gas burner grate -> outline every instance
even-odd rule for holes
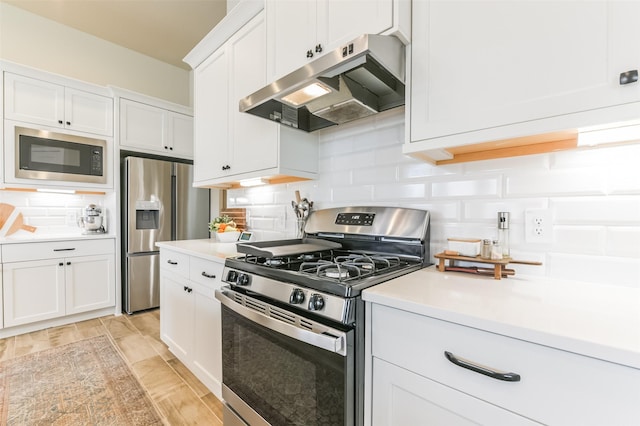
[[[299,271],[304,274],[312,274],[322,278],[327,278],[343,282],[362,279],[366,277],[401,264],[400,258],[396,256],[381,255],[373,254],[350,253],[348,254],[336,256],[331,260],[326,260],[322,259],[314,262],[303,262],[300,266]]]
[[[292,269],[297,270],[300,265],[305,262],[315,262],[333,259],[334,255],[331,251],[321,251],[317,252],[305,253],[297,255],[269,258],[252,255],[246,255],[243,259],[245,262],[267,267],[279,269]]]

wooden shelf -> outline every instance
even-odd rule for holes
[[[513,269],[507,269],[506,265],[510,263],[518,264],[539,265],[543,264],[540,262],[515,260],[510,258],[500,259],[485,259],[478,256],[474,257],[451,255],[440,253],[433,256],[439,260],[438,267],[439,272],[452,271],[480,274],[492,274],[495,280],[499,280],[503,277],[516,274]],[[461,261],[472,262],[493,265],[493,268],[463,267],[459,267],[455,265],[455,261]],[[446,260],[450,261],[448,267],[444,264]]]

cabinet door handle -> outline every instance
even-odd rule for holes
[[[308,50],[306,53],[306,57],[308,58],[312,58],[314,55],[312,50]]]
[[[513,382],[518,382],[521,378],[519,374],[491,369],[491,368],[474,363],[461,357],[457,357],[453,354],[445,350],[444,354],[447,359],[454,364],[461,367],[487,376],[499,380]]]
[[[60,261],[59,266],[64,266],[64,264],[65,263],[61,262]]]
[[[67,260],[66,265],[71,265],[71,263],[72,262],[68,261]]]
[[[183,290],[188,293],[190,293],[194,290],[193,289],[188,287],[189,286],[183,286]]]
[[[72,124],[68,121],[67,120],[66,125],[70,126]]]
[[[202,273],[202,276],[209,278],[215,279],[216,277],[215,275],[209,274],[207,274],[204,270]]]
[[[69,251],[73,251],[76,249],[74,248],[61,248],[59,249],[53,249],[54,252]]]
[[[636,82],[638,81],[638,70],[631,70],[626,72],[620,73],[619,79],[619,83],[620,85],[624,85]]]
[[[169,259],[168,261],[167,259],[167,263],[173,265],[177,265],[178,263],[177,261],[173,261]]]
[[[322,45],[321,44],[317,44],[315,48],[315,52],[320,53],[323,51]]]
[[[59,125],[60,124],[63,124],[63,120],[58,120]]]

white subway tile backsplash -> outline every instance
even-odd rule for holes
[[[435,175],[436,166],[428,163],[412,163],[400,166],[398,176],[400,180],[407,180],[411,179],[424,178]]]
[[[38,227],[53,226],[66,226],[66,218],[57,216],[56,217],[38,216],[33,216],[31,217],[25,217],[25,222],[26,224]]]
[[[640,226],[630,227],[625,226],[621,227],[608,227],[606,230],[606,239],[605,254],[611,256],[635,258],[640,259]]]
[[[575,168],[577,169],[559,170],[551,170],[542,172],[536,171],[532,173],[525,173],[521,171],[506,176],[506,190],[505,195],[511,197],[545,196],[598,194],[602,195],[606,193],[606,182],[597,169],[589,168]]]
[[[0,191],[0,202],[16,206],[14,211],[0,233],[3,236],[21,213],[25,224],[37,227],[35,234],[44,238],[48,235],[80,235],[80,229],[77,225],[77,218],[82,214],[82,210],[89,204],[104,205],[107,197],[96,195],[83,195],[56,193],[42,193],[26,191]],[[107,216],[111,213],[102,208]],[[19,233],[25,233],[28,231],[20,230]]]
[[[249,225],[248,223],[250,229],[259,229],[265,231],[271,231],[276,230],[275,224],[277,219],[265,218],[261,218],[253,217],[249,219]]]
[[[247,208],[248,216],[255,218],[276,218],[280,219],[285,217],[285,206],[281,205],[258,205]]]
[[[375,151],[370,150],[368,151],[360,152],[349,155],[333,156],[327,166],[329,172],[355,169],[367,167],[371,167],[375,165]]]
[[[353,143],[351,139],[342,137],[337,139],[326,140],[320,144],[320,150],[319,155],[321,160],[328,158],[332,158],[337,156],[350,154],[353,150]]]
[[[374,199],[378,201],[388,201],[414,199],[425,199],[426,195],[426,189],[424,184],[402,184],[398,185],[394,184],[377,184],[374,189]]]
[[[605,255],[605,250],[606,228],[599,226],[556,226],[554,230],[554,243],[553,248],[555,252],[592,255]]]
[[[552,203],[556,223],[567,224],[609,224],[613,225],[632,224],[640,225],[640,197],[634,196],[608,196],[606,197],[588,197],[562,198],[553,200]]]
[[[361,186],[343,187],[336,187],[332,189],[332,202],[344,203],[344,205],[352,205],[359,202],[368,202],[373,201],[373,195],[374,185],[359,185]]]
[[[327,171],[327,178],[322,182],[331,185],[337,185],[341,186],[345,185],[349,185],[353,183],[353,177],[352,179],[353,172],[349,170],[341,170],[337,171]]]
[[[449,237],[495,238],[497,234],[497,211],[511,212],[510,243],[513,258],[543,262],[543,266],[513,265],[519,275],[535,275],[627,286],[640,286],[640,168],[637,164],[640,153],[640,144],[561,152],[438,166],[418,161],[402,154],[404,131],[404,114],[399,109],[375,115],[371,118],[324,130],[319,133],[320,175],[318,180],[228,191],[228,204],[247,207],[253,219],[252,228],[258,239],[295,238],[295,219],[291,205],[296,190],[313,202],[316,209],[350,205],[393,205],[425,209],[431,211],[431,255],[443,250]],[[534,209],[549,209],[552,219],[553,242],[543,244],[527,242],[525,238],[525,211]]]
[[[637,163],[640,158],[640,153],[635,158],[635,164],[626,166],[622,164],[618,164],[617,167],[610,169],[608,176],[608,192],[612,194],[640,194],[640,167],[638,167]]]
[[[463,180],[455,180],[434,182],[431,184],[432,188],[431,194],[435,198],[446,198],[469,197],[488,197],[492,196],[496,197],[500,196],[500,177],[490,178],[480,177],[482,178],[472,179],[468,178]]]
[[[382,147],[375,151],[375,163],[377,166],[396,165],[403,166],[412,164],[416,161],[404,155],[403,155],[401,151],[397,149],[397,145],[390,146]]]
[[[352,170],[352,182],[354,185],[371,184],[375,184],[380,183],[385,184],[392,183],[397,181],[397,168],[394,166],[389,166],[385,167],[381,167]]]

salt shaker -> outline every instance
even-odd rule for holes
[[[499,260],[503,258],[503,255],[501,246],[499,241],[497,240],[493,240],[491,251],[491,255],[490,256],[491,260]]]
[[[492,241],[488,239],[484,239],[483,242],[481,249],[481,253],[480,257],[486,259],[491,259]]]

